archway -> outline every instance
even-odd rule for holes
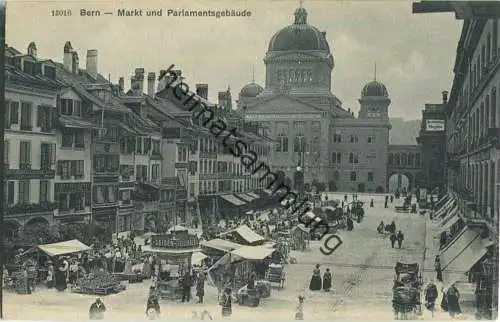
[[[388,183],[388,192],[391,193],[395,193],[396,191],[400,191],[400,192],[404,189],[409,190],[410,186],[410,180],[407,176],[406,174],[396,173],[394,173],[389,176]]]
[[[29,221],[25,223],[25,227],[42,226],[49,226],[49,224],[48,220],[42,217],[36,217],[29,220]]]

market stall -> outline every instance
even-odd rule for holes
[[[43,245],[39,245],[38,248],[46,254],[51,257],[59,256],[88,251],[92,248],[75,239],[73,240]]]
[[[297,226],[293,227],[291,231],[292,241],[293,241],[292,245],[295,250],[304,251],[309,247],[310,237],[310,229],[306,227],[302,224],[298,224]]]
[[[232,240],[232,241],[243,245],[247,245],[252,246],[261,245],[265,242],[265,238],[256,233],[246,225],[242,225],[237,228],[222,235],[223,236],[229,236]]]
[[[179,282],[183,275],[191,269],[193,254],[200,252],[198,235],[190,234],[187,230],[176,230],[163,235],[156,235],[151,237],[151,245],[147,245],[142,248],[143,252],[154,254],[158,265],[155,269],[155,273],[158,277],[157,284],[158,291],[160,298],[172,300],[181,299],[182,295],[180,284]]]

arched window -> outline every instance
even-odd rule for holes
[[[400,156],[397,152],[397,154],[395,154],[395,165],[400,165],[401,163]]]
[[[413,166],[414,158],[414,154],[412,153],[411,152],[408,156],[408,165]]]

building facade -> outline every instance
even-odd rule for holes
[[[473,280],[477,285],[477,308],[479,314],[486,314],[493,319],[497,317],[498,289],[498,241],[500,186],[500,99],[498,93],[500,89],[500,24],[498,19],[465,19],[458,45],[454,71],[455,75],[447,109],[446,137],[447,143],[447,180],[448,188],[457,197],[460,213],[470,230],[474,230],[494,241],[489,246],[485,255],[478,261],[480,274]]]
[[[417,140],[421,147],[422,159],[422,170],[421,187],[431,191],[435,189],[441,189],[445,186],[446,180],[446,169],[445,165],[446,161],[446,114],[447,92],[443,92],[442,104],[426,104],[422,114],[422,119],[421,128]]]
[[[307,11],[303,8],[297,8],[294,23],[280,30],[271,38],[264,62],[266,66],[266,79],[264,88],[253,82],[245,86],[238,95],[238,110],[248,121],[257,122],[275,142],[275,147],[270,154],[272,169],[282,172],[292,182],[298,171],[303,173],[303,178],[306,185],[310,185],[315,181],[322,182],[331,190],[384,192],[387,188],[387,155],[390,125],[388,114],[388,109],[391,102],[385,85],[375,79],[364,86],[359,101],[361,109],[357,117],[348,109],[343,109],[341,100],[333,94],[332,74],[335,64],[325,33],[307,23]]]

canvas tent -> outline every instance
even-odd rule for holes
[[[264,242],[265,240],[263,237],[256,233],[252,230],[246,225],[242,225],[234,230],[233,232],[237,234],[245,241],[249,244],[251,245],[260,244]]]
[[[52,257],[52,256],[56,256],[74,253],[83,252],[92,249],[78,240],[74,239],[74,240],[65,241],[51,244],[39,245],[38,248],[48,255]]]

